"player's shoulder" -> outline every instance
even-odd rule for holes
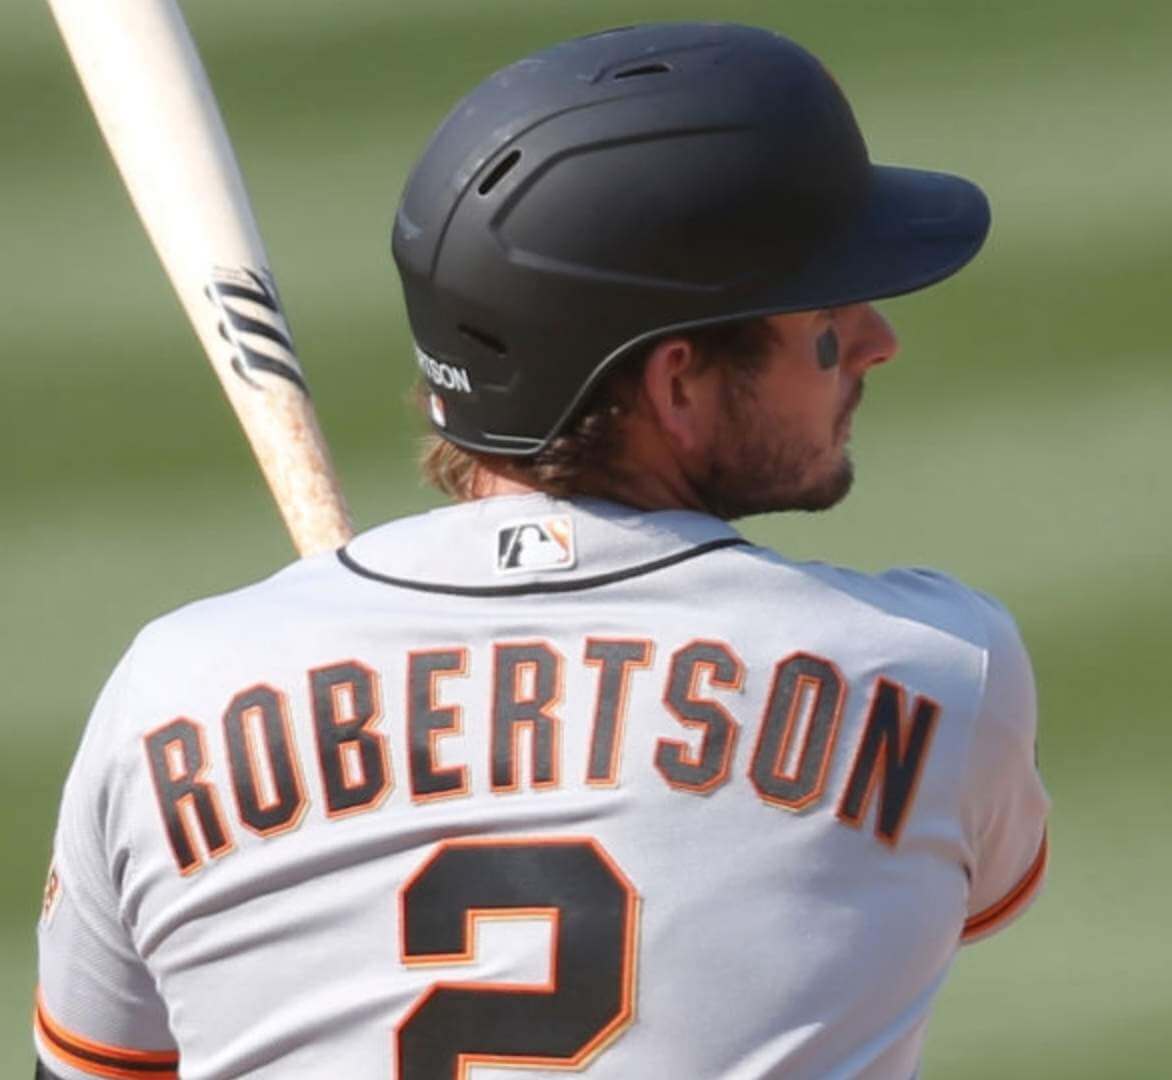
[[[819,562],[790,562],[777,558],[775,564],[808,583],[813,592],[807,599],[840,628],[846,625],[863,639],[880,640],[890,656],[903,650],[922,661],[930,655],[954,671],[969,671],[977,705],[974,714],[977,726],[987,733],[994,729],[1017,741],[1032,745],[1036,729],[1036,691],[1032,664],[1016,620],[1006,605],[995,597],[939,570],[920,567],[900,567],[873,574]]]
[[[460,504],[389,520],[355,536],[345,547],[301,558],[256,581],[228,591],[189,602],[146,623],[132,645],[139,654],[159,653],[173,657],[178,646],[188,653],[196,651],[224,655],[237,643],[251,650],[267,640],[269,654],[284,637],[312,638],[316,628],[323,633],[351,622],[374,602],[385,615],[390,604],[402,612],[427,599],[409,591],[378,591],[376,601],[367,586],[370,582],[356,570],[354,552],[363,557],[372,548],[385,553],[392,565],[409,568],[415,562],[444,562],[443,552],[458,536],[475,528],[476,505]]]
[[[1008,607],[995,597],[939,570],[920,567],[900,567],[873,574],[822,563],[795,564],[825,587],[839,591],[893,619],[910,620],[941,633],[979,656],[982,697],[990,722],[1031,729],[1036,712],[1033,667],[1017,622]]]
[[[1001,652],[1020,648],[1020,636],[1013,616],[1001,601],[945,572],[927,567],[896,567],[877,572],[869,572],[825,562],[791,560],[769,549],[754,547],[753,552],[764,564],[770,565],[785,576],[787,589],[795,579],[803,581],[825,599],[838,597],[844,605],[862,606],[880,616],[923,624],[984,651]]]
[[[193,600],[150,620],[139,630],[129,649],[138,666],[164,655],[173,663],[177,656],[197,654],[204,646],[214,646],[215,652],[228,653],[234,646],[256,641],[304,624],[329,607],[342,577],[333,551],[297,560],[258,580],[230,590]]]

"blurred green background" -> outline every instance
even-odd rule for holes
[[[1036,662],[1043,712],[1042,765],[1054,798],[1052,872],[1047,893],[1021,925],[963,954],[929,1031],[926,1077],[1152,1077],[1172,1075],[1167,1056],[1172,1000],[1169,693],[1172,361],[1166,327],[1172,292],[1172,6],[1162,1],[807,0],[706,3],[497,0],[191,0],[185,5],[235,140],[323,420],[360,526],[435,502],[415,481],[410,460],[419,426],[402,403],[413,373],[409,344],[386,243],[397,192],[427,135],[458,95],[502,63],[564,36],[648,18],[730,18],[787,31],[823,57],[853,100],[876,159],[944,168],[977,178],[992,196],[996,226],[975,266],[939,289],[886,305],[905,343],[901,360],[874,376],[856,428],[857,491],[842,508],[820,517],[759,519],[746,531],[789,552],[878,569],[898,562],[937,565],[1003,597],[1018,615]],[[6,703],[0,716],[0,958],[0,1076],[30,1076],[28,1020],[34,977],[33,931],[59,787],[93,695],[140,623],[195,596],[243,584],[288,560],[291,551],[237,429],[129,206],[44,7],[5,0],[0,41],[0,223],[6,255],[0,279],[0,587]]]

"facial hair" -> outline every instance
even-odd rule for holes
[[[722,383],[723,419],[714,455],[703,475],[693,479],[693,485],[707,511],[720,518],[730,520],[756,514],[794,510],[813,512],[829,509],[844,499],[853,484],[854,468],[844,448],[831,469],[817,468],[824,450],[766,420],[756,400],[751,381],[743,376],[733,376]],[[860,381],[834,424],[834,445],[838,447],[845,427],[863,394]]]

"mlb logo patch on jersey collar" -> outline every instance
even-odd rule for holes
[[[576,563],[573,524],[569,515],[558,515],[511,522],[500,527],[497,532],[495,567],[498,575],[539,570],[558,571],[572,569]]]

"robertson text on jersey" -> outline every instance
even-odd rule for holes
[[[667,786],[693,795],[706,796],[730,781],[737,738],[752,739],[746,778],[764,803],[795,813],[834,797],[838,821],[858,829],[877,798],[874,834],[884,845],[897,846],[941,712],[937,703],[882,675],[874,681],[860,735],[852,746],[837,746],[838,729],[848,687],[833,659],[797,651],[776,661],[764,710],[753,716],[734,716],[727,701],[745,680],[745,661],[724,641],[698,639],[676,649],[659,665],[651,639],[587,637],[581,644],[580,662],[595,673],[591,731],[585,761],[562,761],[562,712],[567,658],[551,643],[540,640],[496,642],[482,654],[462,645],[409,651],[404,658],[405,703],[400,716],[386,707],[381,673],[359,659],[338,660],[308,670],[303,687],[281,687],[259,682],[242,688],[227,701],[221,718],[175,716],[147,733],[143,741],[164,829],[179,871],[185,875],[234,850],[233,829],[240,827],[266,838],[295,830],[314,802],[304,781],[307,760],[320,779],[320,811],[333,819],[369,812],[382,805],[402,771],[413,805],[471,794],[470,770],[459,749],[467,714],[475,708],[489,733],[488,787],[497,795],[578,783],[602,789],[620,786],[630,688],[634,679],[659,679],[663,731],[653,746],[653,765]],[[466,676],[472,663],[492,666],[490,700],[461,702],[447,681]],[[306,693],[312,722],[312,746],[298,744],[290,719],[291,695]],[[227,801],[208,774],[215,753],[227,762],[236,822],[223,812]],[[841,791],[826,792],[830,762],[835,754],[848,754],[852,763]],[[401,732],[406,769],[398,769],[391,742]]]

